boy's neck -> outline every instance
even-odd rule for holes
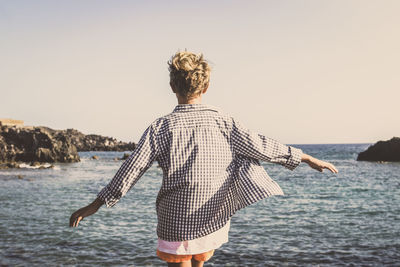
[[[188,99],[180,96],[178,95],[177,94],[178,104],[201,104],[201,95],[198,96],[193,98]]]

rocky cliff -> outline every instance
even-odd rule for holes
[[[97,135],[86,135],[74,129],[60,130],[55,130],[45,127],[18,127],[0,126],[0,168],[9,167],[18,167],[18,162],[27,162],[31,163],[36,162],[46,162],[50,163],[59,162],[76,162],[81,161],[77,151],[132,151],[135,147],[135,143],[126,143],[118,141],[114,138]]]
[[[66,136],[59,131],[55,131],[48,128],[42,127],[23,128],[3,126],[0,129],[0,163],[27,162],[76,162],[80,160],[77,149]]]
[[[367,150],[360,153],[359,154],[357,158],[358,161],[392,161],[390,162],[400,161],[400,138],[398,137],[393,137],[392,139],[385,141],[380,141],[369,147]]]

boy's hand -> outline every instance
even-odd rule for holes
[[[338,173],[338,171],[334,165],[330,163],[317,159],[311,156],[304,153],[303,154],[301,161],[304,162],[306,162],[310,167],[317,170],[321,172],[324,170],[322,169],[327,169],[331,171],[333,173]]]
[[[72,214],[70,218],[70,222],[69,226],[72,227],[76,227],[78,226],[80,221],[84,218],[93,214],[105,203],[97,197],[96,200],[91,203],[91,204],[76,211]]]

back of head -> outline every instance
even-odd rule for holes
[[[202,90],[208,87],[210,74],[211,69],[207,61],[204,59],[202,54],[197,55],[190,52],[185,51],[183,52],[177,52],[171,59],[168,63],[169,67],[170,75],[170,84],[174,87],[176,91],[180,96],[189,98],[200,94]]]

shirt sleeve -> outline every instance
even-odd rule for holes
[[[285,145],[275,140],[258,133],[253,132],[245,128],[237,121],[233,120],[232,137],[233,147],[234,153],[264,161],[280,164],[291,170],[295,169],[301,163],[302,150],[294,147]]]
[[[113,207],[130,189],[139,179],[152,164],[157,156],[157,151],[156,136],[152,125],[150,125],[143,134],[134,150],[127,160],[123,163],[111,181],[98,193],[97,197],[104,201],[107,207]]]

